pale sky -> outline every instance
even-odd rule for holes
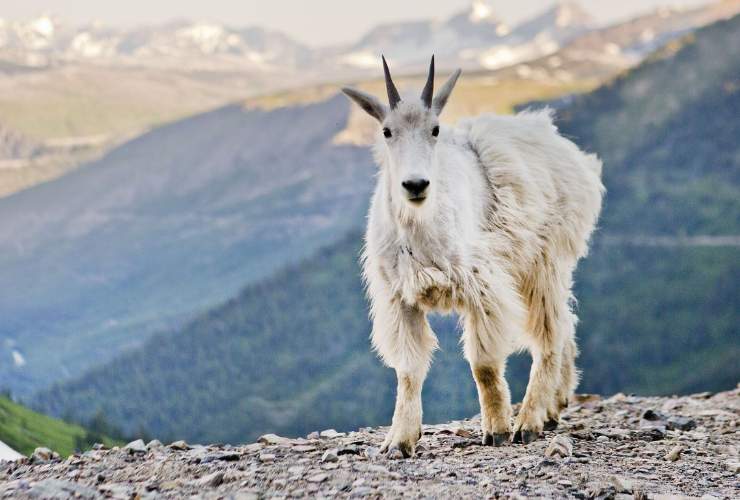
[[[379,23],[413,19],[442,19],[470,5],[470,0],[206,0],[0,0],[0,17],[14,20],[31,18],[47,11],[73,23],[98,20],[107,24],[128,26],[142,24],[152,24],[179,18],[222,22],[232,26],[257,25],[282,31],[296,39],[312,45],[323,45],[356,40],[360,35]],[[706,3],[706,0],[581,0],[581,4],[602,22],[627,17],[660,5],[688,6]],[[487,0],[499,17],[510,24],[539,12],[554,2],[546,0]]]

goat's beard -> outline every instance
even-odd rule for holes
[[[415,203],[405,198],[401,199],[397,198],[393,204],[395,208],[395,215],[400,225],[404,227],[412,228],[422,226],[432,220],[433,212],[433,197],[430,192],[422,203]]]

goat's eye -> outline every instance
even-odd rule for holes
[[[393,137],[390,129],[386,127],[387,128],[383,128],[383,135],[387,138]]]
[[[434,126],[432,130],[432,134],[435,138],[436,137],[439,135],[439,126]]]

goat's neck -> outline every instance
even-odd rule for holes
[[[454,234],[454,212],[455,208],[450,201],[445,178],[441,176],[436,179],[437,185],[432,197],[426,201],[427,205],[420,207],[412,207],[404,200],[397,200],[390,195],[391,191],[390,180],[386,177],[386,215],[392,223],[395,236],[396,244],[404,251],[411,251],[421,260],[427,263],[443,263],[450,260],[457,253],[454,247],[457,239]]]

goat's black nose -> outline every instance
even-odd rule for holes
[[[429,180],[423,179],[414,179],[402,182],[402,186],[411,194],[414,196],[418,196],[422,194],[430,184]]]

